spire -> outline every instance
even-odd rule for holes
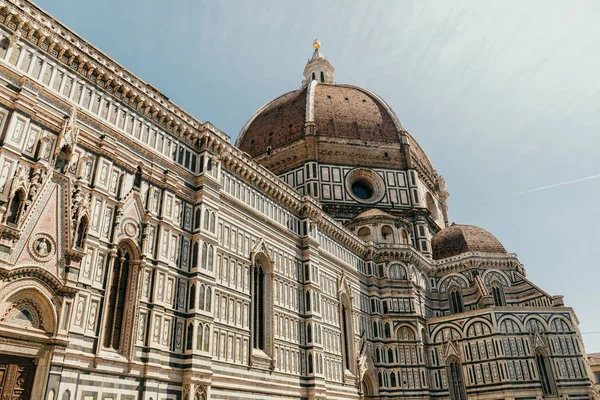
[[[334,77],[333,75],[334,69],[326,58],[320,51],[321,44],[318,39],[315,39],[313,43],[314,53],[307,63],[304,70],[304,76],[305,78],[302,83],[303,87],[308,85],[311,81],[316,80],[321,83],[334,84]]]

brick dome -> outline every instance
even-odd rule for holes
[[[271,101],[257,111],[243,127],[236,142],[237,146],[277,174],[296,167],[308,161],[317,161],[321,163],[339,164],[374,167],[384,167],[407,168],[407,156],[401,153],[401,143],[410,143],[410,163],[415,164],[428,175],[435,177],[434,169],[424,152],[412,137],[402,126],[390,106],[374,93],[362,87],[330,83],[321,83],[314,80],[300,89],[283,95]]]
[[[500,253],[508,253],[503,246],[494,235],[482,228],[471,225],[465,225],[454,224],[443,229],[434,236],[432,240],[432,244],[433,258],[437,260],[454,256],[469,252]]]

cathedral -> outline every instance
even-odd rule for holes
[[[247,120],[233,146],[229,136],[208,122],[202,123],[29,0],[0,0],[0,399],[88,400],[329,399],[597,399],[576,316],[560,296],[549,294],[528,280],[524,266],[491,233],[480,227],[450,222],[445,183],[413,136],[381,97],[366,88],[335,82],[334,70],[316,40],[299,88],[270,101]]]

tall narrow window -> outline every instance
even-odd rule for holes
[[[325,82],[324,73],[323,71],[320,72],[320,76],[321,82],[325,83],[323,82]]]
[[[455,357],[450,357],[446,362],[447,367],[448,385],[451,400],[467,400],[466,392],[465,388],[464,381],[462,374],[462,366],[459,359]]]
[[[261,262],[257,261],[255,264],[253,271],[254,297],[254,319],[253,323],[254,341],[254,348],[265,350],[265,340],[264,323],[265,309],[264,299],[265,295],[264,290],[264,285],[265,275],[263,266]]]
[[[203,243],[202,248],[202,257],[201,268],[206,269],[207,269],[208,261],[207,256],[208,258],[208,247],[207,243]]]
[[[207,210],[205,210],[204,215],[204,229],[206,230],[210,229],[209,228],[210,212]]]
[[[495,282],[491,287],[494,300],[494,304],[497,306],[502,306],[506,305],[506,303],[503,288],[499,283]]]
[[[193,323],[189,323],[187,328],[186,337],[186,350],[190,350],[192,349],[193,341]]]
[[[113,264],[109,289],[109,294],[107,306],[107,316],[104,335],[104,347],[120,350],[123,324],[124,321],[123,316],[126,303],[126,297],[128,285],[130,265],[130,253],[122,247],[119,252]]]
[[[197,350],[202,350],[203,342],[203,335],[204,331],[203,326],[202,324],[199,324],[197,328],[196,347]]]
[[[204,285],[200,285],[199,288],[199,296],[198,294],[199,300],[199,305],[198,307],[200,310],[204,310],[205,306],[205,287]]]
[[[316,80],[316,77],[314,71],[312,74],[312,80]]]
[[[19,189],[14,195],[9,208],[9,213],[7,217],[7,223],[18,224],[19,219],[24,205],[25,195],[23,190]]]
[[[542,348],[536,348],[535,352],[536,356],[536,362],[538,370],[538,374],[544,395],[550,395],[556,393],[554,380],[551,364],[547,356]]]
[[[76,232],[75,247],[79,248],[83,248],[85,241],[87,237],[89,222],[89,220],[87,216],[83,216],[80,221]]]
[[[198,258],[199,246],[198,242],[194,242],[192,250],[192,262],[191,264],[192,268],[198,268]]]
[[[207,323],[204,329],[205,330],[204,335],[204,351],[207,352],[209,351],[210,330],[210,329]]]
[[[205,307],[205,311],[211,312],[212,293],[212,291],[210,287],[207,287],[206,294]]]
[[[352,335],[351,318],[351,304],[347,296],[344,293],[341,298],[341,316],[342,334],[344,354],[343,353],[344,361],[344,368],[350,371],[353,371],[353,358],[352,343],[353,339]]]
[[[452,314],[464,312],[464,308],[462,294],[459,288],[454,288],[448,291],[448,298],[450,310]]]
[[[194,310],[196,301],[195,302],[196,294],[196,290],[195,285],[192,285],[190,290],[189,292],[188,307],[188,311],[192,311]]]

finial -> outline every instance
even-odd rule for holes
[[[315,39],[313,43],[313,47],[315,50],[320,48],[321,45],[318,39]]]

